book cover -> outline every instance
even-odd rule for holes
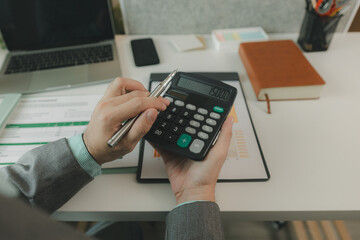
[[[307,99],[315,99],[320,97],[321,90],[325,82],[308,61],[295,43],[291,40],[281,40],[277,41],[251,42],[240,44],[239,53],[255,92],[257,99],[261,101],[266,100],[265,94],[267,94],[270,100],[284,100]]]

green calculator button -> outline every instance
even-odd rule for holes
[[[191,136],[187,134],[182,134],[179,139],[178,138],[177,144],[179,147],[184,148],[188,146],[191,141]]]
[[[220,113],[224,112],[224,109],[218,106],[214,106],[213,109],[215,112]]]

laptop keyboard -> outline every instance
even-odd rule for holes
[[[31,54],[12,56],[5,72],[5,74],[12,74],[17,73],[51,69],[56,68],[73,66],[96,63],[109,61],[113,61],[113,56],[112,45],[105,45],[101,46],[66,50],[50,52]]]

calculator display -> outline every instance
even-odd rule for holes
[[[204,82],[196,81],[182,77],[178,80],[177,86],[196,92],[203,94],[207,96],[213,97],[224,100],[227,100],[231,92],[227,89],[203,83]]]

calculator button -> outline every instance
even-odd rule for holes
[[[224,112],[224,109],[223,108],[218,106],[214,106],[213,109],[215,112],[220,113]]]
[[[196,134],[196,130],[194,128],[190,127],[186,127],[185,131],[191,134]]]
[[[192,120],[191,120],[189,124],[194,127],[200,127],[200,123],[196,121]]]
[[[166,133],[164,137],[165,140],[171,143],[174,143],[176,141],[177,137],[175,134],[170,133]]]
[[[181,126],[185,126],[187,121],[184,119],[186,118],[178,117],[175,119],[175,123]]]
[[[168,96],[164,97],[169,100],[172,104],[174,100],[174,99]]]
[[[179,134],[181,132],[182,128],[180,126],[173,124],[170,128],[170,130],[172,133]]]
[[[196,110],[196,106],[191,104],[187,104],[186,107],[187,109],[195,111]]]
[[[203,130],[210,133],[213,131],[213,128],[209,126],[205,125],[202,126],[202,130]]]
[[[195,119],[199,121],[203,121],[204,120],[204,116],[203,116],[199,114],[195,114],[194,116],[194,120]]]
[[[207,120],[206,118],[206,123],[210,125],[214,126],[218,123],[214,120],[209,118]]]
[[[178,140],[177,143],[178,146],[183,148],[187,147],[190,143],[192,138],[191,137],[190,135],[186,134],[182,134]]]
[[[158,118],[162,118],[163,117],[165,112],[161,111],[159,112],[158,113]]]
[[[181,108],[174,106],[170,108],[169,112],[171,113],[178,114],[180,112]]]
[[[160,120],[158,124],[156,125],[159,126],[161,128],[166,130],[169,126],[170,125],[169,122],[163,121],[165,120]]]
[[[199,108],[198,111],[198,113],[205,115],[209,114],[208,113],[208,111],[207,110],[203,108]]]
[[[153,129],[152,132],[152,134],[158,137],[160,137],[164,134],[164,130],[158,129]]]
[[[169,113],[165,114],[165,117],[164,118],[168,121],[173,121],[175,117],[175,114]]]
[[[207,139],[209,138],[209,135],[203,132],[199,132],[198,134],[198,138],[199,137],[206,140]]]
[[[189,149],[192,152],[196,154],[201,152],[201,151],[204,146],[204,141],[203,141],[199,139],[195,139],[192,143]]]
[[[220,114],[213,112],[211,112],[210,115],[210,117],[216,119],[220,119]]]
[[[183,101],[177,100],[175,100],[175,105],[178,106],[183,107],[185,105]]]
[[[192,115],[193,114],[192,111],[191,111],[184,109],[181,113],[180,115],[184,117],[186,117],[190,118]]]

